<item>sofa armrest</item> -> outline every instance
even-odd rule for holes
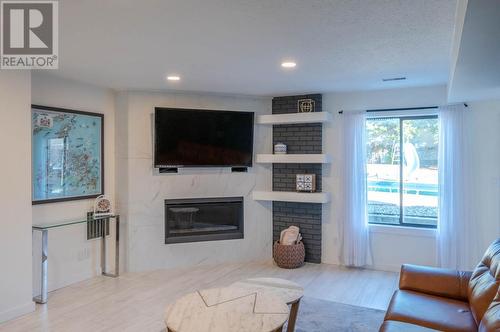
[[[409,290],[438,296],[467,301],[468,284],[471,276],[471,272],[466,272],[447,269],[404,264],[401,269],[399,288],[403,290]]]

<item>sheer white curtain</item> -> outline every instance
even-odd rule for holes
[[[438,162],[439,168],[439,207],[437,243],[438,264],[442,267],[456,269],[470,269],[478,262],[473,262],[477,243],[475,227],[472,223],[470,210],[471,174],[471,169],[469,159],[469,148],[464,125],[466,108],[463,104],[440,107],[439,111],[440,127],[439,152]]]
[[[343,172],[344,186],[344,215],[342,229],[342,243],[341,260],[344,265],[359,267],[371,264],[367,210],[366,156],[366,134],[365,130],[366,122],[366,113],[364,112],[344,112],[343,117],[343,131],[344,135],[343,140],[344,164]]]

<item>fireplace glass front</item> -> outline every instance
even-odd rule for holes
[[[244,237],[243,228],[243,197],[225,197],[221,198],[179,199],[165,200],[165,243],[175,243],[205,241],[218,240],[239,239]]]

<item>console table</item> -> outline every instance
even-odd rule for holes
[[[48,230],[79,224],[85,224],[87,223],[101,220],[106,223],[111,219],[115,219],[115,273],[106,273],[106,227],[102,227],[102,231],[101,236],[102,240],[101,251],[101,265],[102,275],[109,277],[119,277],[119,237],[120,215],[113,215],[98,218],[92,218],[47,224],[33,225],[32,228],[33,232],[37,231],[41,232],[42,238],[41,267],[41,274],[40,278],[41,290],[41,294],[33,298],[35,302],[43,304],[47,302],[48,296],[48,260]]]

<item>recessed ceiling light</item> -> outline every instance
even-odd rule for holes
[[[175,75],[169,75],[171,76],[167,76],[167,80],[172,81],[179,81],[180,79],[180,77]]]
[[[296,63],[291,61],[284,61],[286,62],[282,62],[281,65],[284,68],[292,68],[296,67]]]
[[[394,77],[392,78],[383,78],[382,80],[383,82],[396,81],[406,80],[406,77]]]

